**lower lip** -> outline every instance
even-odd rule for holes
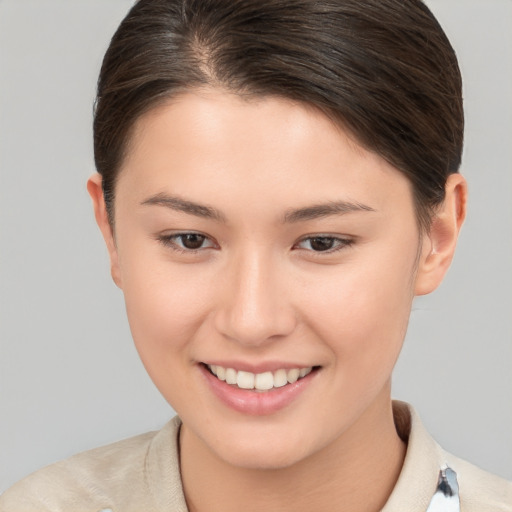
[[[311,373],[295,382],[279,388],[274,388],[268,391],[261,392],[254,390],[246,390],[230,385],[214,376],[202,363],[199,367],[210,388],[217,397],[227,406],[239,412],[250,415],[268,415],[276,412],[290,405],[310,384],[317,373],[317,370],[312,371]]]

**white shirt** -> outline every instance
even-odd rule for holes
[[[0,512],[188,512],[181,482],[178,452],[178,437],[181,420],[176,416],[161,431],[148,433],[79,454],[38,471],[16,484],[0,497]],[[447,500],[437,491],[440,470],[449,466],[456,474],[461,512],[512,512],[512,483],[484,471],[444,451],[427,433],[414,409],[406,403],[394,401],[393,406],[396,428],[401,438],[408,443],[404,464],[395,487],[382,512],[427,512],[457,510],[459,500]]]

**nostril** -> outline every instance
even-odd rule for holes
[[[224,336],[240,344],[256,346],[278,341],[292,334],[296,326],[296,320],[295,316],[292,312],[272,310],[263,311],[248,310],[223,311],[218,313],[216,320],[216,326],[219,332]]]

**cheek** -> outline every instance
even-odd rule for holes
[[[192,266],[174,266],[166,262],[159,261],[153,257],[147,258],[142,255],[122,262],[123,282],[123,289],[130,328],[136,347],[147,370],[153,380],[158,380],[158,374],[169,375],[169,369],[174,368],[178,371],[191,361],[190,355],[195,334],[202,324],[207,313],[208,296],[209,292],[207,285],[208,280],[200,279]]]
[[[305,321],[329,347],[335,357],[336,365],[344,368],[338,374],[343,377],[350,374],[355,379],[363,378],[370,370],[375,378],[380,374],[383,378],[389,375],[399,354],[406,333],[413,297],[413,285],[412,278],[414,254],[411,250],[409,255],[390,255],[390,259],[383,255],[364,262],[360,261],[334,270],[315,285],[309,287],[310,292],[302,309],[308,312]]]

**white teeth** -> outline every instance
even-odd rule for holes
[[[300,378],[304,377],[309,374],[312,370],[311,366],[310,368],[302,368],[299,373],[299,376]]]
[[[207,365],[211,371],[219,380],[224,381],[228,384],[236,385],[242,389],[255,389],[259,391],[264,391],[285,386],[285,385],[295,383],[298,379],[306,376],[312,371],[312,367],[297,368],[289,369],[280,369],[273,372],[269,371],[257,374],[244,371],[238,371],[232,368],[226,368],[216,365]]]
[[[274,388],[274,378],[272,372],[266,372],[264,373],[256,374],[254,384],[255,389],[260,390],[268,390]]]
[[[237,371],[231,368],[227,368],[229,369],[226,369],[226,383],[231,384],[237,384]]]
[[[298,369],[292,369],[287,371],[287,379],[289,383],[293,383],[297,381],[299,377],[300,373],[300,370]]]
[[[254,389],[255,374],[248,372],[242,371],[238,371],[237,376],[237,384],[239,388],[244,389]]]
[[[283,369],[282,369],[275,371],[273,376],[274,378],[274,387],[281,387],[287,384],[288,383],[287,378],[287,371]]]

